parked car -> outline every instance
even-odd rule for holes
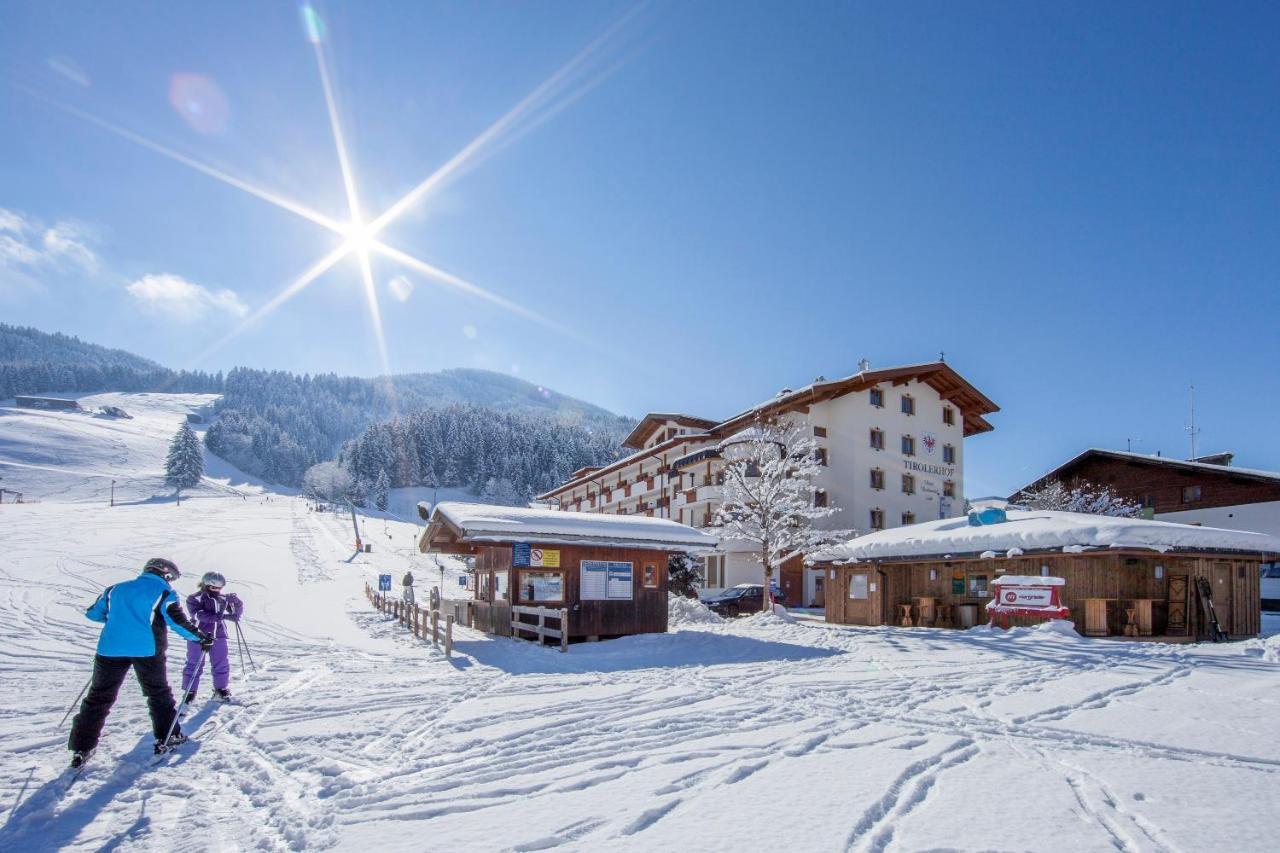
[[[760,584],[740,584],[703,600],[704,604],[711,610],[723,616],[730,617],[763,611],[765,604],[764,587]],[[775,592],[774,601],[781,603],[782,595]]]

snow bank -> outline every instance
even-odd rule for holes
[[[698,599],[692,599],[676,595],[668,595],[668,620],[669,630],[678,629],[687,625],[723,623],[723,619],[712,611]]]
[[[795,618],[791,616],[783,606],[775,604],[773,612],[761,611],[741,620],[742,624],[752,627],[765,627],[791,625],[796,624]]]
[[[965,518],[951,518],[880,531],[852,539],[817,556],[818,560],[851,561],[912,557],[978,554],[991,559],[1000,551],[1013,556],[1026,552],[1052,550],[1075,554],[1088,548],[1123,548],[1146,549],[1162,552],[1183,549],[1280,553],[1280,538],[1263,534],[1132,518],[1121,518],[1045,510],[1008,510],[1005,523],[972,527]]]

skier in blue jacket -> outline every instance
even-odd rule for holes
[[[86,611],[87,618],[104,624],[99,638],[90,688],[73,723],[68,745],[73,754],[72,767],[80,767],[96,747],[104,724],[129,668],[134,670],[148,703],[157,753],[188,740],[176,725],[166,745],[164,740],[174,722],[176,710],[166,671],[166,629],[171,629],[185,639],[210,646],[214,638],[202,632],[183,612],[179,597],[169,584],[181,574],[171,560],[155,558],[148,561],[138,578],[108,587]]]

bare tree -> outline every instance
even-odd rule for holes
[[[851,536],[854,531],[817,528],[814,523],[840,510],[816,498],[819,492],[813,481],[821,470],[816,445],[806,422],[763,419],[720,443],[719,449],[725,462],[723,487],[714,525],[716,532],[726,540],[742,540],[755,543],[764,571],[766,589],[772,607],[772,581],[776,570],[792,557],[807,555]]]

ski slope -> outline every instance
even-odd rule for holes
[[[1216,646],[1169,646],[1089,640],[1048,629],[1005,632],[838,628],[762,615],[729,623],[681,621],[671,633],[574,646],[568,654],[459,629],[452,661],[369,608],[361,587],[381,572],[415,571],[421,593],[432,582],[457,595],[458,562],[438,566],[414,551],[415,524],[365,517],[362,532],[373,553],[354,554],[349,516],[311,512],[303,499],[259,489],[243,495],[211,488],[181,505],[155,498],[107,509],[96,492],[66,487],[34,504],[0,507],[5,557],[0,572],[0,850],[584,850],[657,851],[680,850],[1270,850],[1280,818],[1280,637]],[[258,667],[244,675],[234,653],[232,689],[250,705],[207,705],[208,683],[189,721],[195,741],[154,769],[145,706],[135,683],[127,680],[86,777],[63,794],[66,728],[57,724],[88,675],[97,628],[80,613],[102,586],[131,576],[150,555],[171,556],[185,571],[176,586],[185,595],[205,569],[221,570],[247,603],[244,629]],[[145,423],[114,437],[131,450],[114,470],[143,482],[168,434]],[[107,450],[82,435],[70,461],[102,471]],[[5,454],[37,457],[7,432]],[[180,656],[170,652],[170,681],[180,679]],[[73,479],[51,471],[51,486]]]

